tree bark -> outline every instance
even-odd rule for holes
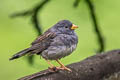
[[[119,50],[115,50],[107,52],[101,54],[97,54],[86,59],[82,61],[67,65],[67,67],[71,69],[73,71],[71,72],[63,70],[61,70],[53,72],[49,71],[48,69],[46,70],[41,71],[37,73],[20,78],[19,80],[120,80],[120,48]]]

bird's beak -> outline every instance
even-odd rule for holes
[[[71,30],[73,30],[77,28],[79,27],[73,24],[72,25]]]

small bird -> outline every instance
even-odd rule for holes
[[[31,43],[31,47],[30,47],[19,52],[14,55],[9,59],[12,60],[13,60],[21,57],[28,54],[28,55],[32,55],[36,54],[42,56],[47,62],[50,66],[50,69],[53,70],[56,68],[57,69],[59,69],[71,71],[72,70],[64,66],[64,64],[62,64],[59,60],[64,57],[70,55],[76,48],[78,42],[78,38],[75,32],[74,31],[74,30],[79,27],[73,24],[68,20],[62,20],[60,21],[54,25],[41,35],[34,41]],[[52,64],[49,62],[52,60],[56,60],[61,66],[62,67],[56,67]]]

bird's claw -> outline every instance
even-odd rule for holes
[[[60,66],[62,67],[56,67],[56,69],[61,70],[66,70],[72,72],[72,70],[64,66],[65,67]]]
[[[60,66],[62,67],[49,67],[49,70],[53,72],[55,72],[59,70],[66,70],[72,72],[72,70],[64,66],[65,67]]]
[[[55,72],[59,70],[55,67],[49,67],[48,69],[53,72]]]

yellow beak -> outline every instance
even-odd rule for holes
[[[73,30],[79,27],[73,24],[72,25],[71,29]]]

